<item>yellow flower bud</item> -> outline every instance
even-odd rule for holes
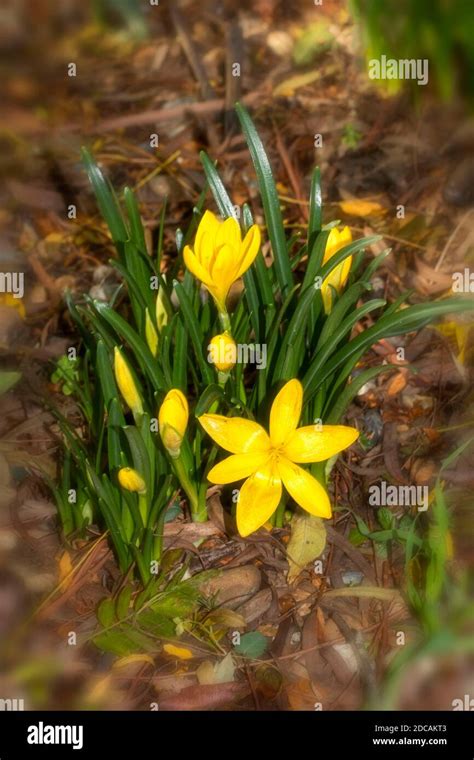
[[[158,334],[154,324],[150,316],[148,309],[146,309],[145,322],[145,335],[148,346],[153,356],[156,357],[157,352],[158,348]]]
[[[126,490],[142,494],[146,494],[146,486],[145,482],[138,472],[134,469],[129,467],[124,467],[119,470],[118,475],[118,479],[120,486]]]
[[[165,307],[163,296],[163,287],[160,287],[157,294],[155,311],[156,315],[156,323],[160,333],[162,329],[168,322],[168,313]]]
[[[122,396],[134,414],[143,414],[143,407],[141,398],[128,365],[121,353],[119,349],[115,346],[114,355],[114,369],[116,381]]]
[[[160,435],[163,443],[169,454],[175,459],[179,456],[182,442],[187,426],[189,414],[188,403],[183,393],[177,389],[172,389],[167,394],[160,408],[158,418]]]
[[[330,313],[332,306],[332,294],[331,285],[339,294],[344,287],[348,278],[352,263],[352,256],[349,256],[341,263],[332,270],[332,271],[324,280],[321,287],[321,291],[324,307],[326,314]],[[346,226],[340,231],[336,227],[331,229],[327,242],[323,259],[323,264],[325,264],[338,252],[344,247],[352,242],[352,234],[350,228]]]
[[[237,359],[237,347],[235,342],[228,331],[213,337],[208,347],[208,360],[215,365],[218,370],[222,372],[228,372],[234,367]]]

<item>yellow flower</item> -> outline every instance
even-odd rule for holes
[[[358,438],[359,432],[351,427],[335,425],[297,427],[301,415],[303,395],[302,384],[296,379],[291,379],[278,393],[271,408],[269,434],[258,423],[243,418],[206,414],[199,418],[200,423],[214,441],[232,454],[211,469],[207,477],[213,484],[226,484],[246,478],[240,490],[237,506],[237,525],[240,535],[246,536],[255,531],[267,522],[280,503],[283,485],[296,503],[311,514],[326,518],[331,517],[331,505],[326,490],[312,475],[298,465],[326,460],[350,446]]]
[[[128,365],[126,361],[123,357],[117,346],[114,350],[114,369],[116,381],[122,396],[134,415],[143,413],[143,407],[141,398]]]
[[[324,280],[321,287],[321,291],[326,314],[331,311],[332,303],[332,295],[331,286],[339,293],[347,281],[352,262],[352,256],[349,256],[333,270]],[[333,255],[340,251],[344,247],[352,242],[352,235],[349,227],[346,226],[340,231],[336,228],[331,229],[326,245],[323,264],[327,263]]]
[[[229,372],[235,365],[237,358],[237,347],[235,342],[228,331],[213,337],[208,347],[208,360],[215,365],[218,370],[222,372]]]
[[[129,491],[144,494],[146,493],[146,486],[145,482],[138,472],[134,469],[129,467],[124,467],[119,470],[118,475],[118,480],[121,487]]]
[[[145,335],[148,346],[153,356],[156,357],[157,352],[158,348],[158,334],[149,312],[146,308],[145,319]]]
[[[188,403],[183,393],[177,389],[172,389],[167,394],[160,408],[158,417],[159,425],[159,430],[162,441],[169,454],[175,459],[179,456],[182,442],[187,426],[189,414]]]
[[[189,246],[185,246],[183,254],[186,266],[196,278],[200,280],[214,298],[220,311],[225,310],[225,304],[231,285],[247,271],[257,255],[260,245],[260,231],[258,225],[253,225],[248,231],[243,240],[238,222],[234,218],[229,218],[224,221],[219,221],[211,211],[205,211],[198,228],[193,249]]]

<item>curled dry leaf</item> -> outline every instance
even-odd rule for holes
[[[323,520],[312,515],[298,514],[294,516],[291,525],[291,535],[287,550],[289,569],[287,579],[289,584],[295,580],[308,563],[318,558],[324,550],[326,543],[326,531]]]
[[[235,665],[230,651],[223,659],[218,662],[214,663],[208,660],[202,662],[196,672],[197,679],[201,685],[209,685],[227,683],[233,682],[235,673]]]
[[[378,203],[366,200],[358,199],[347,199],[349,200],[340,201],[339,205],[342,211],[348,215],[366,218],[367,216],[379,214],[383,213],[386,210]]]

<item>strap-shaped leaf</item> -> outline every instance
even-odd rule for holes
[[[198,320],[193,310],[190,300],[181,283],[174,281],[173,285],[180,304],[180,315],[188,329],[190,338],[193,345],[196,357],[203,379],[207,383],[212,383],[214,378],[212,370],[204,355],[205,351],[207,355],[207,345]]]
[[[257,131],[247,111],[241,104],[237,103],[235,108],[250,151],[256,172],[267,224],[268,233],[272,246],[276,274],[283,299],[293,286],[293,277],[286,245],[286,240],[279,200],[269,161]]]
[[[99,302],[95,302],[95,308],[100,316],[127,342],[134,353],[135,357],[143,372],[147,376],[155,390],[165,390],[165,383],[162,371],[150,351],[146,343],[138,334],[127,322],[127,321],[106,304]]]
[[[115,244],[124,242],[129,239],[129,234],[126,228],[118,201],[110,184],[105,178],[91,154],[86,148],[82,148],[81,155],[90,182],[91,182],[101,213],[105,220],[109,228],[113,240]],[[120,253],[120,247],[118,249]]]

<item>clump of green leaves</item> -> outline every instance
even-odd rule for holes
[[[123,279],[108,304],[86,296],[76,301],[68,297],[69,310],[81,343],[74,378],[83,419],[80,431],[59,416],[65,444],[64,464],[56,495],[65,532],[81,531],[93,520],[107,529],[122,571],[135,567],[144,585],[150,581],[152,563],[161,560],[163,527],[168,508],[179,493],[179,482],[157,432],[157,412],[168,390],[179,389],[190,402],[189,424],[181,447],[187,481],[193,483],[203,502],[207,488],[206,474],[214,462],[218,449],[203,432],[195,418],[209,411],[264,421],[275,393],[286,380],[299,377],[304,387],[303,423],[337,423],[362,385],[391,367],[378,365],[354,374],[354,369],[371,346],[379,340],[418,330],[444,314],[473,308],[472,300],[459,298],[409,304],[410,293],[403,293],[393,304],[371,296],[371,279],[390,251],[386,250],[366,264],[363,251],[380,238],[374,235],[349,243],[323,264],[327,241],[334,222],[324,225],[319,169],[315,169],[311,183],[307,239],[287,236],[272,171],[260,137],[246,109],[237,104],[237,112],[255,168],[272,255],[269,266],[260,252],[244,276],[244,288],[229,317],[232,336],[237,344],[259,344],[266,347],[266,365],[256,369],[252,364],[237,363],[223,384],[208,358],[208,343],[220,330],[218,313],[188,270],[183,277],[183,246],[191,241],[203,210],[207,189],[200,196],[186,231],[177,230],[175,256],[164,277],[162,260],[166,206],[161,209],[156,249],[148,252],[136,196],[127,187],[119,200],[90,154],[84,150],[83,160],[101,212],[109,228],[117,256],[110,262]],[[236,217],[244,234],[254,222],[249,205],[236,209],[211,159],[204,152],[201,157],[206,180],[222,217]],[[126,361],[141,401],[140,414],[134,416],[122,401],[113,370],[114,353],[117,346]],[[349,257],[353,257],[350,278],[342,291],[333,290],[331,311],[325,311],[320,284]],[[147,516],[140,508],[140,495],[120,488],[117,475],[124,466],[135,469],[146,484]],[[324,482],[330,467],[322,462],[312,466],[312,474]],[[167,320],[157,320],[157,295]],[[276,523],[282,525],[284,509],[277,511]],[[150,348],[150,324],[155,338]],[[365,328],[354,333],[356,325]]]

